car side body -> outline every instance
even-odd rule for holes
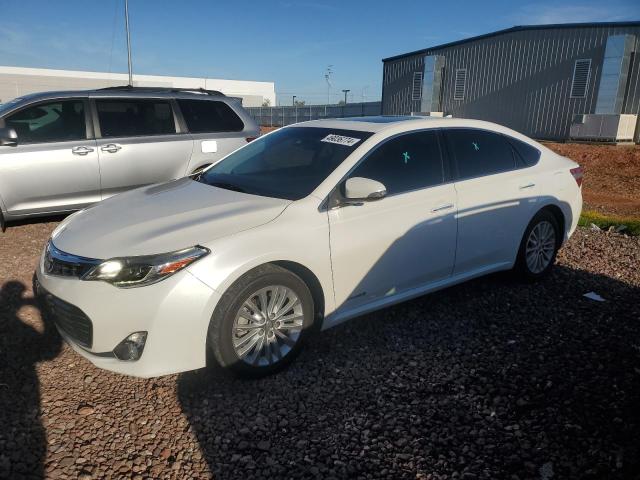
[[[0,111],[0,130],[5,134],[17,134],[15,141],[0,141],[0,218],[9,221],[40,215],[47,215],[71,212],[129,189],[179,178],[212,164],[259,135],[259,127],[242,107],[239,100],[216,92],[128,87],[83,91],[43,92],[18,98],[4,105]]]
[[[73,347],[99,367],[135,376],[148,377],[205,367],[210,327],[217,305],[232,286],[249,273],[266,265],[275,265],[303,279],[313,297],[316,325],[324,330],[348,319],[483,275],[514,268],[527,226],[540,211],[556,218],[561,233],[556,248],[575,230],[582,204],[580,185],[571,171],[578,165],[513,130],[483,121],[440,118],[377,118],[320,120],[284,127],[349,131],[366,139],[309,194],[297,200],[270,198],[215,188],[187,179],[127,192],[67,218],[51,236],[57,249],[79,257],[99,259],[167,252],[193,245],[203,246],[212,253],[159,283],[142,288],[120,289],[106,283],[51,276],[45,271],[46,251],[37,270],[37,281],[48,294],[80,309],[93,323],[93,344],[83,347],[62,331]],[[410,165],[414,150],[403,151],[406,136],[424,132],[431,136],[442,174],[441,180],[427,186],[389,192],[381,200],[356,202],[340,200],[340,187],[361,168],[374,153],[389,144],[399,169]],[[463,143],[473,151],[500,140],[513,156],[513,168],[461,178],[457,147]],[[135,362],[123,362],[108,354],[124,336],[136,331],[149,332],[143,356]],[[518,141],[539,153],[538,158],[528,166],[513,144]],[[452,133],[470,136],[455,142]],[[394,140],[401,139],[401,150],[395,150]],[[473,135],[486,135],[480,142]]]

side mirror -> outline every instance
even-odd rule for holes
[[[362,201],[368,201],[377,200],[385,197],[387,193],[386,188],[382,183],[371,179],[360,177],[352,177],[347,180],[345,184],[345,197],[347,200]]]
[[[17,146],[18,142],[18,137],[15,129],[11,128],[0,128],[0,146]]]

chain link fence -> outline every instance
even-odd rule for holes
[[[381,114],[381,102],[364,102],[360,103],[352,103],[344,105],[321,105],[299,106],[257,107],[247,107],[246,109],[260,126],[274,126],[279,127],[301,122],[312,120],[328,118],[338,118],[368,116]]]

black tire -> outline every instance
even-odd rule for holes
[[[221,367],[229,369],[240,376],[251,377],[260,377],[272,374],[283,369],[291,363],[300,352],[313,327],[315,309],[312,295],[307,285],[296,275],[285,269],[273,264],[266,264],[250,271],[239,279],[224,293],[213,314],[208,331],[208,348],[214,359]],[[300,301],[304,318],[301,332],[295,345],[282,358],[269,365],[259,366],[250,365],[241,359],[236,352],[233,345],[233,328],[236,315],[246,299],[259,289],[273,285],[282,285],[293,291]]]
[[[541,210],[535,215],[526,228],[522,239],[520,245],[514,270],[517,275],[523,280],[529,282],[533,282],[541,279],[548,275],[555,263],[556,256],[559,248],[562,242],[562,233],[556,217],[552,213],[547,210]],[[533,229],[544,221],[550,223],[553,228],[555,235],[555,240],[553,253],[549,262],[543,270],[538,272],[534,272],[527,263],[526,254],[527,243]]]

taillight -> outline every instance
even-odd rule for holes
[[[256,139],[258,137],[246,137],[246,142],[248,143]]]
[[[584,170],[583,172],[583,167],[579,166],[578,167],[572,168],[570,171],[576,182],[579,187],[582,185]]]

